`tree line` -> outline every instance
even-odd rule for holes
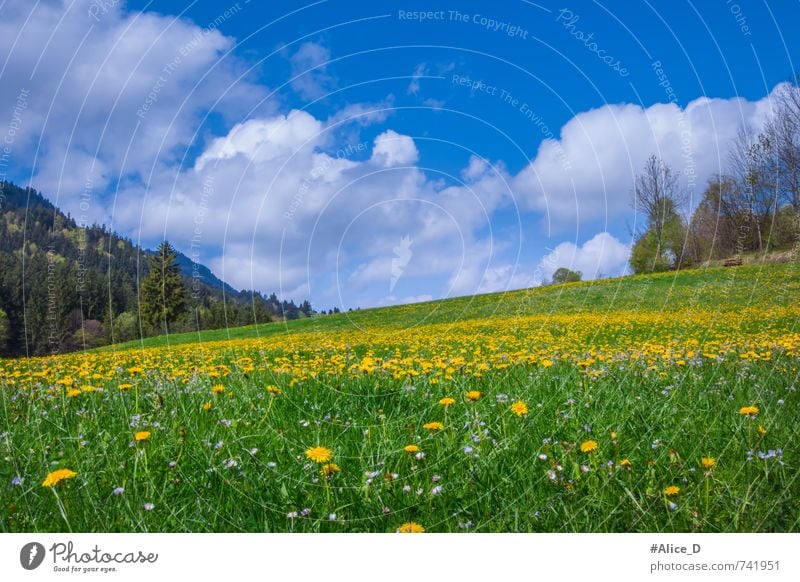
[[[725,170],[710,180],[699,202],[695,206],[680,185],[678,174],[654,154],[648,159],[641,173],[636,176],[633,193],[635,209],[646,217],[645,226],[637,233],[630,260],[633,271],[637,273],[686,268],[748,253],[763,253],[791,248],[800,238],[800,90],[796,84],[784,84],[776,90],[772,110],[760,132],[744,127],[740,129],[730,148]]]
[[[191,262],[165,241],[155,253],[144,250],[100,225],[80,226],[32,188],[20,188],[9,182],[0,182],[0,356],[36,355],[66,352],[160,334],[230,327],[313,316],[315,312],[308,300],[298,304],[256,292],[236,291],[212,276],[200,281],[193,280]],[[177,258],[191,266],[180,268]]]

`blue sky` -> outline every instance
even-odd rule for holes
[[[26,91],[20,127],[13,130],[11,179],[36,187],[81,220],[103,222],[149,247],[165,237],[233,285],[312,301],[319,308],[381,305],[537,285],[561,265],[581,270],[587,278],[623,274],[638,218],[631,205],[630,184],[649,154],[658,154],[683,175],[682,185],[696,201],[709,177],[726,169],[728,143],[742,125],[757,129],[769,114],[771,91],[798,70],[797,3],[677,2],[398,2],[369,4],[330,0],[326,2],[141,2],[85,1],[32,3],[8,0],[0,6],[0,44],[7,57],[0,70],[0,106],[9,120],[21,91]]]

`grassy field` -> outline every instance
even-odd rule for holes
[[[0,362],[0,529],[7,531],[305,531],[317,532],[472,531],[796,531],[800,529],[798,375],[800,352],[800,268],[788,264],[691,271],[592,282],[317,317],[298,321],[150,339],[88,353]]]

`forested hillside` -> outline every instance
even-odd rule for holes
[[[158,334],[162,331],[140,320],[139,283],[149,273],[152,251],[144,250],[101,225],[82,227],[33,189],[24,189],[7,182],[0,182],[0,355],[48,354],[69,351]],[[281,301],[273,294],[268,297],[249,291],[237,291],[213,275],[207,267],[195,263],[188,257],[179,253],[176,258],[186,294],[186,308],[169,328],[170,332],[235,326],[281,319],[292,319],[313,314],[308,301],[299,306],[290,301]]]

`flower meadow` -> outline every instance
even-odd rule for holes
[[[317,317],[290,323],[155,339],[93,352],[0,361],[0,527],[3,531],[204,532],[514,532],[797,531],[800,527],[798,395],[800,360],[800,276],[791,264],[705,270],[608,280]]]

